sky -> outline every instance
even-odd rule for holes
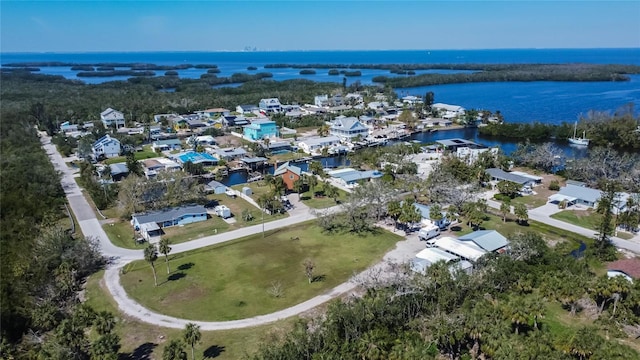
[[[35,1],[1,0],[0,5],[0,52],[103,52],[134,51],[240,51],[247,47],[263,50],[363,50],[553,48],[640,48],[640,1],[324,1]]]

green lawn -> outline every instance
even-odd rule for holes
[[[121,279],[122,284],[130,296],[148,308],[161,313],[182,318],[214,321],[240,319],[273,312],[295,305],[321,294],[347,280],[355,273],[363,270],[379,260],[401,237],[381,230],[376,235],[360,236],[348,233],[342,234],[325,234],[312,221],[268,232],[266,238],[258,234],[186,253],[171,256],[172,275],[167,276],[163,259],[159,259],[156,266],[159,277],[159,287],[154,287],[150,265],[142,260],[131,264]],[[306,258],[312,259],[316,265],[314,274],[319,279],[310,285],[305,275],[303,263]],[[269,291],[275,283],[280,283],[283,292],[281,297],[272,296]]]
[[[311,191],[304,192],[301,196],[303,203],[312,208],[320,209],[334,206],[341,202],[345,202],[348,197],[348,193],[340,189],[337,189],[339,194],[338,198],[338,202],[331,198],[324,196],[312,196]],[[317,186],[315,190],[316,191],[320,190],[320,186]]]
[[[511,200],[512,205],[514,205],[518,203],[522,203],[529,206],[527,207],[529,208],[536,208],[544,205],[547,203],[548,199],[534,195],[528,195],[526,196],[519,196]]]
[[[131,249],[142,249],[146,247],[146,244],[139,244],[135,243],[133,236],[133,232],[132,225],[127,221],[121,221],[119,220],[111,224],[105,224],[102,226],[105,232],[109,238],[113,245],[124,248]]]
[[[99,283],[105,271],[101,271],[89,277],[85,289],[86,303],[97,311],[108,311],[114,314],[118,319],[115,330],[120,337],[121,348],[120,352],[124,358],[134,358],[133,354],[137,350],[138,354],[145,348],[149,349],[149,356],[139,356],[135,358],[161,359],[163,350],[166,344],[173,339],[180,339],[182,330],[155,326],[144,323],[128,317],[119,312],[117,305],[108,291]],[[201,342],[195,346],[196,358],[201,359],[218,359],[222,360],[246,358],[256,351],[260,343],[267,342],[272,333],[288,333],[294,320],[288,319],[268,325],[250,328],[224,331],[201,331]],[[185,349],[189,354],[191,349]]]
[[[601,215],[594,212],[590,210],[582,211],[564,210],[555,214],[551,215],[551,218],[566,222],[571,224],[589,229],[597,229],[597,225],[601,218]]]
[[[149,150],[145,150],[145,151],[136,152],[134,153],[135,159],[140,160],[142,160],[162,156],[157,153]],[[104,160],[105,165],[106,164],[110,164],[122,162],[126,162],[126,157],[124,156],[118,156],[120,157],[116,157]]]
[[[224,194],[219,194],[215,195],[209,195],[206,197],[210,200],[216,200],[219,204],[228,206],[236,221],[235,223],[229,226],[229,230],[233,230],[248,226],[256,225],[262,223],[262,211],[250,203],[239,197],[232,198]],[[272,214],[274,215],[264,214],[264,221],[267,222],[288,217],[288,212],[283,214]],[[242,213],[246,208],[253,216],[253,220],[245,221],[242,217]]]

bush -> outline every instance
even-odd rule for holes
[[[501,194],[499,193],[494,195],[494,199],[503,202],[509,202],[511,199],[512,198],[505,194]]]
[[[557,191],[560,190],[560,185],[558,181],[556,180],[552,180],[549,185],[548,189],[553,191]]]
[[[316,74],[316,71],[312,69],[304,69],[299,72],[301,76],[302,75],[312,75]]]

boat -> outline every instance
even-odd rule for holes
[[[577,121],[574,126],[574,133],[573,137],[569,138],[568,140],[570,144],[578,145],[583,146],[588,146],[590,140],[586,138],[586,131],[583,131],[583,136],[581,137],[577,137]]]

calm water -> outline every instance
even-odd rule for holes
[[[342,76],[330,76],[327,69],[318,69],[316,75],[299,75],[300,69],[264,69],[264,65],[278,63],[308,64],[313,63],[352,64],[393,63],[572,63],[577,62],[602,64],[607,63],[640,65],[640,48],[628,49],[528,49],[506,50],[354,51],[247,52],[170,52],[92,53],[67,54],[57,53],[20,53],[0,54],[0,63],[52,61],[82,63],[114,62],[121,63],[145,62],[161,65],[194,64],[216,64],[222,72],[217,76],[228,76],[234,73],[272,72],[274,80],[302,78],[318,81],[342,82]],[[460,105],[466,108],[501,110],[508,122],[527,122],[538,121],[546,123],[572,122],[590,110],[614,111],[626,104],[635,104],[636,114],[640,114],[640,75],[633,75],[630,82],[544,82],[455,84],[403,89],[398,89],[398,94],[424,95],[428,91],[435,92],[435,101]],[[357,81],[369,85],[373,77],[378,75],[397,76],[385,70],[361,69],[362,77],[347,77],[347,84]],[[41,67],[41,73],[60,75],[77,80],[76,72],[67,67]],[[179,76],[187,78],[199,78],[206,69],[192,69],[178,70]],[[126,76],[106,78],[79,78],[88,83],[97,83],[116,80],[126,80]],[[444,73],[453,71],[441,70],[430,70],[417,73],[433,72]],[[248,66],[257,66],[257,71],[247,71]],[[165,71],[157,71],[155,75],[163,75]]]

